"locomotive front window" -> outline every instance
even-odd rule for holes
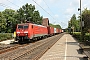
[[[18,29],[28,29],[28,25],[18,25]]]
[[[18,29],[23,29],[23,25],[18,25]]]
[[[28,25],[24,25],[24,29],[27,29],[28,27]]]

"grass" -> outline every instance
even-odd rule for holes
[[[0,41],[7,40],[7,39],[11,39],[12,37],[12,33],[0,33]]]
[[[82,42],[88,45],[90,45],[90,33],[85,33],[84,38],[85,39],[81,40],[81,33],[79,32],[75,32],[71,35],[74,37],[79,41],[77,42]]]

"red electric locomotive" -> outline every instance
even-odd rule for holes
[[[20,41],[19,42],[27,40],[31,40],[35,38],[40,38],[48,35],[48,28],[44,26],[40,25],[33,24],[31,23],[25,23],[21,24],[18,24],[16,30],[16,41]]]
[[[16,33],[16,39],[15,40],[19,42],[33,40],[37,40],[39,38],[50,36],[57,34],[62,32],[63,31],[57,28],[51,27],[49,26],[49,22],[48,18],[44,18],[43,21],[42,25],[39,25],[31,23],[27,23],[17,24]]]

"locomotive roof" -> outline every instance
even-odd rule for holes
[[[43,27],[47,27],[46,26],[35,24],[31,24],[34,25]]]
[[[19,25],[30,24],[32,23],[20,23],[22,24],[17,24]]]
[[[22,23],[17,25],[23,25],[30,24],[43,27],[47,27],[45,26],[36,24],[30,23]]]

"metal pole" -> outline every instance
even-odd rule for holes
[[[80,15],[81,27],[81,42],[83,38],[82,26],[82,16],[81,11],[82,13],[81,8],[81,0],[80,1]]]

